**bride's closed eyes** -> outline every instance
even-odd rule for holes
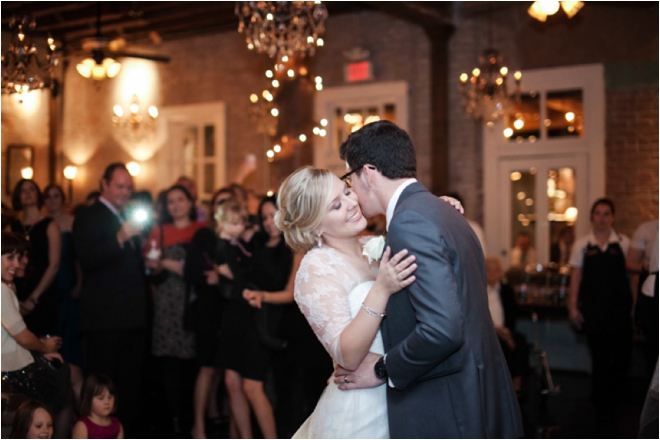
[[[340,209],[342,205],[338,198],[336,198],[331,206],[331,210],[335,210]],[[343,192],[345,196],[350,196],[351,192],[352,192],[350,188],[345,184],[344,188],[344,192]]]

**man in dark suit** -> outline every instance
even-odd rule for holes
[[[382,357],[370,353],[356,371],[337,370],[336,376],[351,383],[340,385],[341,389],[369,388],[387,382],[389,429],[392,438],[503,438],[523,437],[519,406],[488,308],[483,251],[470,225],[450,204],[442,202],[415,180],[416,160],[413,146],[407,133],[388,121],[380,121],[365,126],[351,135],[340,147],[340,157],[346,160],[353,187],[366,217],[386,213],[388,230],[387,243],[394,253],[406,248],[417,259],[416,282],[390,298],[381,328],[386,354]]]
[[[141,375],[145,351],[146,307],[146,285],[139,241],[135,237],[141,232],[140,222],[125,219],[123,211],[133,190],[132,178],[122,163],[108,165],[101,181],[101,195],[98,201],[81,212],[76,218],[73,225],[73,239],[76,252],[83,271],[83,284],[81,293],[80,328],[85,338],[86,372],[105,374],[113,380],[117,388],[118,416],[128,430],[137,411],[136,403],[138,399]]]

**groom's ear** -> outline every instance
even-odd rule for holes
[[[362,166],[362,172],[365,176],[366,183],[371,187],[372,186],[373,186],[374,181],[378,172],[377,168],[375,166],[366,164]]]

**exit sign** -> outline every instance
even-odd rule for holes
[[[344,69],[345,77],[345,82],[353,82],[366,81],[373,80],[373,72],[372,63],[369,61],[363,61],[359,62],[355,62],[347,64]]]

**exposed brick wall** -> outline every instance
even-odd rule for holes
[[[227,169],[229,178],[249,152],[256,155],[261,172],[253,173],[245,183],[261,193],[270,188],[265,152],[270,146],[256,130],[249,116],[249,95],[267,88],[269,80],[264,75],[265,70],[272,67],[272,61],[265,55],[247,51],[243,36],[234,31],[166,42],[151,50],[171,56],[172,62],[158,65],[159,84],[155,103],[161,107],[218,101],[226,102]],[[428,185],[430,181],[430,103],[429,40],[421,27],[381,13],[364,12],[330,17],[326,24],[325,44],[310,61],[310,75],[323,75],[325,87],[345,85],[343,81],[344,52],[360,45],[371,52],[376,81],[406,80],[410,87],[409,116],[409,131],[417,150],[420,180]],[[112,137],[113,129],[110,119],[115,91],[111,81],[94,84],[77,75],[73,61],[66,73],[65,82],[63,141],[64,155],[82,154],[80,149],[89,153],[89,159],[79,170],[74,194],[79,201],[89,191],[96,188],[104,167],[112,161],[128,161],[133,160]],[[143,163],[143,172],[136,180],[136,188],[156,191],[155,165],[159,152],[152,159]]]
[[[629,90],[606,90],[606,194],[615,202],[616,212],[616,229],[630,236],[643,221],[658,218],[658,154],[659,150],[658,137],[659,128],[658,123],[658,88],[642,88]]]

